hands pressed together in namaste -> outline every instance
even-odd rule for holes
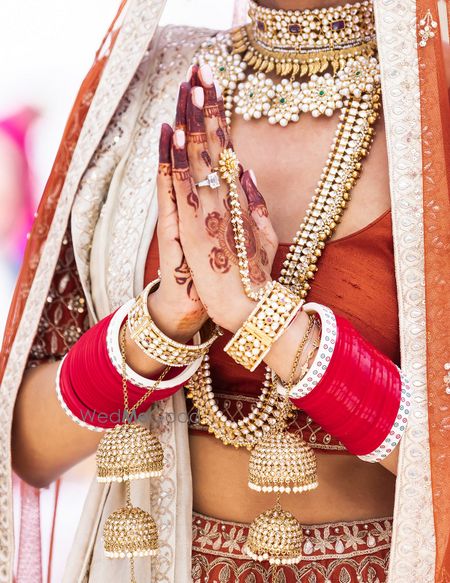
[[[223,100],[218,94],[210,67],[194,67],[190,71],[188,81],[181,84],[177,106],[175,129],[164,123],[161,129],[158,180],[159,217],[157,231],[159,247],[161,280],[160,287],[149,297],[149,307],[153,317],[169,335],[188,338],[198,331],[208,318],[225,329],[235,333],[256,304],[246,296],[241,280],[230,212],[229,187],[217,170],[221,153],[232,145],[224,113]],[[249,267],[249,274],[253,288],[258,289],[271,280],[271,270],[278,244],[277,237],[271,223],[264,199],[257,188],[254,173],[240,168],[238,187]],[[167,329],[168,314],[171,330]]]

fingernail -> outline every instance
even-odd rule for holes
[[[188,69],[187,71],[186,78],[186,82],[190,82],[192,78],[193,66],[192,64]]]
[[[249,169],[249,174],[255,186],[257,186],[257,181],[256,176],[253,170],[251,169]]]
[[[214,79],[214,84],[216,91],[217,98],[218,96],[219,98],[222,94],[222,89],[219,83],[215,80]]]
[[[184,148],[186,139],[185,138],[185,133],[182,129],[177,129],[174,134],[174,143],[176,147],[180,149]]]
[[[214,79],[212,71],[209,65],[202,65],[200,68],[199,72],[200,74],[201,80],[204,85],[211,86],[213,85]]]
[[[194,105],[198,108],[203,108],[204,104],[204,91],[202,87],[194,87],[192,90],[192,100]]]

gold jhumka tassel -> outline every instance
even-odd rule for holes
[[[266,560],[275,565],[297,564],[301,559],[302,529],[300,524],[292,514],[281,507],[280,500],[280,493],[298,493],[312,490],[318,487],[316,457],[311,448],[297,435],[289,432],[287,429],[271,431],[258,442],[250,454],[248,484],[251,489],[264,493],[277,493],[277,501],[274,507],[262,513],[251,523],[245,549],[248,555],[255,560]],[[292,409],[286,394],[285,407]]]
[[[104,483],[124,482],[126,489],[126,505],[111,514],[106,520],[103,531],[104,554],[110,558],[128,558],[130,562],[130,582],[136,583],[134,560],[137,557],[155,556],[158,551],[158,532],[156,523],[150,514],[142,509],[133,505],[131,499],[131,480],[162,476],[164,456],[160,441],[150,430],[138,424],[127,422],[131,415],[150,395],[167,374],[167,367],[156,382],[133,407],[129,409],[126,378],[125,335],[125,325],[121,332],[122,376],[125,410],[125,423],[107,430],[99,443],[96,454],[97,481]]]

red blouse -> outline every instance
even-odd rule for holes
[[[325,304],[338,314],[348,319],[365,338],[397,364],[400,360],[399,347],[398,313],[394,265],[394,259],[390,210],[386,212],[364,228],[348,236],[328,242],[318,264],[318,269],[307,300]],[[236,420],[246,415],[258,396],[264,375],[264,364],[252,373],[235,363],[223,350],[231,335],[226,333],[214,343],[210,352],[211,374],[216,397],[222,409],[232,418]],[[343,446],[300,411],[291,429],[299,431],[304,439],[313,446],[325,450],[344,450]],[[148,253],[145,275],[145,284],[155,278],[159,263],[158,245],[155,235]],[[290,244],[280,244],[274,262],[272,274],[274,278],[278,277]],[[198,425],[195,410],[190,405],[190,431],[206,431],[205,427]]]

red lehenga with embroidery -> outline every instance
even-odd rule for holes
[[[161,487],[144,492],[163,527],[161,560],[153,567],[141,566],[137,578],[153,582],[308,583],[447,583],[450,575],[448,532],[450,513],[447,484],[450,462],[448,433],[446,422],[450,365],[445,354],[450,341],[445,315],[448,308],[447,274],[449,262],[450,208],[448,194],[448,149],[450,122],[439,26],[423,45],[423,20],[429,12],[433,21],[438,19],[437,1],[422,0],[406,5],[400,1],[375,5],[391,178],[392,216],[388,213],[362,232],[327,247],[310,297],[342,313],[370,340],[406,371],[415,390],[413,418],[401,444],[394,517],[303,526],[302,560],[295,566],[275,566],[250,560],[243,550],[248,525],[218,520],[191,511],[189,492],[182,492],[179,478],[190,462],[176,454]],[[155,31],[165,1],[131,0],[122,26],[112,36],[118,40],[101,54],[83,86],[70,119],[28,245],[5,336],[1,364],[2,374],[1,409],[4,427],[1,444],[0,499],[3,517],[0,533],[5,558],[0,571],[0,583],[13,580],[14,558],[10,462],[10,433],[13,405],[25,369],[49,359],[60,359],[90,325],[139,291],[157,268],[155,248],[145,234],[153,230],[157,213],[148,192],[154,165],[139,154],[144,146],[152,149],[151,160],[157,160],[155,129],[173,110],[177,88],[197,47],[212,34],[176,27]],[[128,570],[103,558],[98,528],[109,501],[105,488],[90,494],[64,581],[105,583],[126,578]],[[131,212],[119,207],[119,216],[108,215],[112,231],[124,220],[140,243],[129,247],[128,267],[104,248],[111,265],[103,283],[109,294],[107,305],[102,304],[90,276],[92,244],[104,202],[129,188],[134,188]],[[254,400],[254,389],[262,377],[252,377],[253,388],[242,368],[227,369],[219,343],[211,358],[221,405],[234,418],[245,415]],[[313,448],[347,455],[342,445],[299,411],[295,427]],[[366,254],[356,274],[339,274],[337,257],[342,247]],[[371,285],[384,287],[390,302],[377,303],[376,311],[383,310],[383,330],[366,314],[376,307],[364,300]],[[168,428],[161,428],[161,440],[175,454],[180,444]],[[17,583],[39,580],[39,572],[22,569]],[[191,431],[201,431],[194,410],[190,410]],[[118,168],[126,174],[122,185],[111,180]],[[126,282],[113,279],[126,266]],[[133,211],[145,199],[141,220]],[[360,300],[350,307],[348,290]],[[178,403],[169,399],[169,410],[177,412]],[[279,257],[273,271],[278,273],[281,262]],[[141,99],[135,115],[131,106]],[[192,554],[189,538],[192,523]]]

